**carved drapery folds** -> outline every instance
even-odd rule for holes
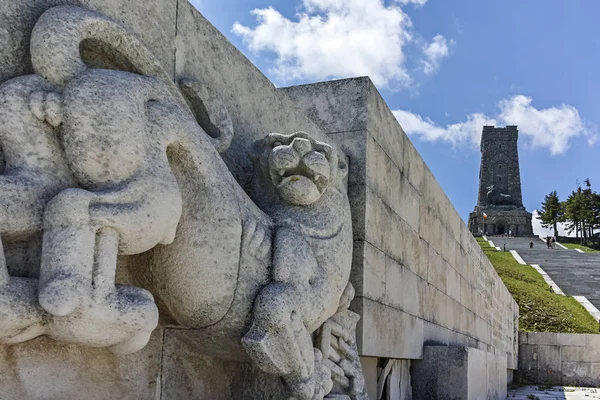
[[[31,58],[35,74],[16,78],[0,85],[0,144],[5,161],[0,183],[0,343],[18,343],[40,336],[128,353],[144,348],[158,322],[157,295],[172,321],[198,330],[198,336],[221,345],[201,350],[217,356],[255,363],[262,370],[283,377],[290,394],[298,399],[320,399],[327,396],[366,398],[354,335],[358,316],[347,309],[354,294],[349,281],[352,247],[350,210],[345,183],[347,161],[337,150],[305,133],[269,134],[248,150],[256,168],[250,196],[240,187],[218,153],[227,149],[233,137],[233,124],[218,94],[202,83],[185,79],[175,85],[146,47],[122,26],[95,12],[73,6],[59,6],[46,11],[37,22],[31,36]],[[119,255],[131,255],[147,268],[144,288],[114,283]],[[19,271],[4,254],[16,242],[37,245],[42,251],[33,272]]]

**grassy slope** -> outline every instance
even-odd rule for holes
[[[579,249],[585,252],[596,253],[600,252],[600,251],[595,250],[583,245],[571,243],[560,243],[564,246],[570,249]]]
[[[519,306],[520,316],[519,325],[520,331],[549,332],[587,333],[599,333],[599,324],[576,300],[571,297],[555,294],[536,270],[530,266],[518,264],[510,253],[497,251],[481,238],[476,238],[480,245]]]

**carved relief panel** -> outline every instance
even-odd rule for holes
[[[355,293],[349,281],[352,249],[351,215],[345,185],[346,159],[338,150],[304,132],[266,135],[248,151],[255,168],[250,195],[239,186],[218,153],[228,148],[234,135],[232,121],[218,94],[202,83],[183,79],[176,85],[145,46],[122,26],[95,12],[72,6],[58,6],[43,13],[31,35],[31,58],[35,74],[15,78],[0,86],[0,146],[2,150],[0,185],[0,261],[0,343],[18,343],[40,336],[96,347],[106,347],[120,355],[144,348],[159,319],[158,299],[165,318],[180,326],[197,329],[207,354],[255,364],[264,371],[283,378],[291,396],[300,399],[320,399],[330,395],[367,398],[354,337],[358,316],[347,309]],[[119,258],[129,255],[138,272],[142,269],[144,288],[115,282]]]

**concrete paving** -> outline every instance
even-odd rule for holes
[[[532,238],[518,238],[490,237],[494,244],[502,249],[506,246],[506,250],[516,250],[524,261],[528,264],[538,264],[562,290],[566,296],[585,296],[595,307],[600,309],[600,253],[581,253],[573,250],[563,249],[558,246],[553,249],[548,249],[543,241],[536,237]],[[534,246],[530,249],[529,244],[533,240]]]
[[[563,386],[556,386],[551,388],[547,388],[538,386],[526,386],[508,390],[507,399],[522,400],[564,400],[581,400],[600,399],[600,389],[594,388],[571,387]]]

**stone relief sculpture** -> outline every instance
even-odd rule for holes
[[[249,151],[256,171],[248,195],[231,174],[218,152],[226,150],[233,137],[233,124],[218,95],[200,82],[183,80],[176,86],[145,46],[121,26],[99,14],[74,6],[59,6],[45,12],[38,21],[31,36],[31,59],[35,74],[12,79],[0,86],[0,145],[6,161],[0,179],[0,343],[18,343],[40,336],[97,347],[107,347],[119,354],[137,351],[145,346],[160,317],[155,295],[165,318],[177,325],[196,329],[201,350],[209,355],[256,364],[261,370],[281,377],[295,399],[367,398],[354,337],[358,315],[347,309],[355,293],[349,281],[352,252],[351,220],[345,180],[348,166],[342,153],[302,131],[289,135],[269,133]],[[41,242],[39,273],[26,276],[10,269],[7,242]],[[119,256],[130,255],[145,288],[115,284]]]
[[[511,195],[500,193],[495,186],[496,185],[492,185],[487,187],[487,197],[489,204],[494,205],[513,205],[514,203]]]

